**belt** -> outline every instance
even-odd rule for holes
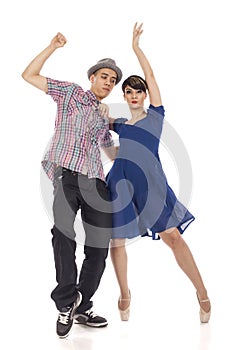
[[[74,171],[70,169],[63,167],[62,166],[63,171],[66,171],[72,173],[75,177],[77,175],[81,175],[85,176],[85,174],[83,174],[80,172]]]

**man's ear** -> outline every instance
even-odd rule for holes
[[[93,73],[90,77],[90,81],[93,85],[94,82],[95,76]]]

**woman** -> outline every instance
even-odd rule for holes
[[[139,39],[143,31],[141,26],[136,23],[133,30],[133,37],[132,46],[146,79],[135,75],[128,77],[122,84],[123,94],[131,113],[131,119],[120,118],[116,119],[110,118],[110,128],[119,134],[120,145],[118,155],[107,177],[107,183],[110,189],[113,208],[113,225],[114,229],[111,246],[111,257],[120,289],[120,297],[117,303],[122,321],[128,321],[130,312],[130,291],[127,280],[127,255],[125,245],[125,240],[139,236],[148,236],[148,230],[152,233],[153,239],[162,239],[172,250],[178,264],[194,285],[200,306],[200,321],[206,324],[210,319],[211,307],[205,286],[190,250],[181,235],[188,226],[195,218],[176,197],[173,191],[168,184],[159,157],[158,150],[164,116],[164,111],[159,90],[150,63],[139,46]],[[144,103],[148,93],[150,104],[149,108],[145,112]]]

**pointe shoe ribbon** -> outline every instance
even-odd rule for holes
[[[127,321],[129,320],[130,312],[130,307],[131,295],[129,291],[129,298],[124,299],[120,297],[119,296],[118,303],[118,308],[120,315],[121,320],[123,321]],[[120,302],[123,301],[129,301],[129,306],[124,310],[123,311],[120,307]]]
[[[200,310],[199,314],[200,316],[200,322],[203,323],[208,323],[210,318],[211,312],[211,306],[210,309],[207,313],[201,306],[201,303],[210,302],[210,300],[209,299],[199,300],[198,294],[197,293],[197,298],[200,306]]]

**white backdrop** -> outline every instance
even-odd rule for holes
[[[10,328],[9,349],[20,342],[20,337],[24,332],[25,322],[37,322],[34,327],[40,327],[43,312],[53,308],[49,295],[55,281],[50,232],[52,224],[43,204],[40,186],[40,161],[53,130],[56,107],[51,98],[23,81],[21,74],[32,58],[48,45],[53,36],[59,31],[65,35],[68,41],[64,48],[57,50],[45,64],[41,74],[54,78],[75,81],[86,89],[90,86],[86,73],[87,69],[101,58],[112,57],[123,70],[123,80],[130,74],[142,74],[131,48],[132,27],[136,21],[144,23],[144,31],[140,42],[152,65],[160,88],[166,112],[166,120],[173,126],[183,142],[189,155],[192,167],[193,185],[189,209],[197,218],[184,235],[197,261],[212,297],[219,306],[226,298],[232,311],[232,229],[230,219],[232,215],[232,93],[233,70],[231,2],[226,0],[186,0],[107,1],[42,0],[37,3],[27,0],[17,1],[1,2],[0,9],[1,43],[1,203],[1,290],[1,309],[7,316],[5,336]],[[138,248],[139,244],[135,244],[136,259],[131,245],[132,265],[149,258],[148,265],[160,263],[151,248],[164,252],[166,258],[161,264],[166,264],[171,257],[160,241],[142,245],[143,249]],[[162,159],[170,184],[177,189],[178,180],[174,159],[162,148]],[[96,297],[112,286],[114,297],[119,295],[114,275],[107,272]],[[105,101],[111,103],[123,103],[120,84]],[[148,271],[147,283],[151,285],[151,271]],[[31,310],[25,321],[24,316],[28,306]],[[192,287],[184,285],[188,293],[193,293]],[[156,282],[156,269],[152,275]],[[34,304],[35,314],[30,313]],[[173,273],[167,266],[168,275]],[[10,324],[13,318],[17,324]],[[131,274],[133,280],[134,272],[133,268]]]

